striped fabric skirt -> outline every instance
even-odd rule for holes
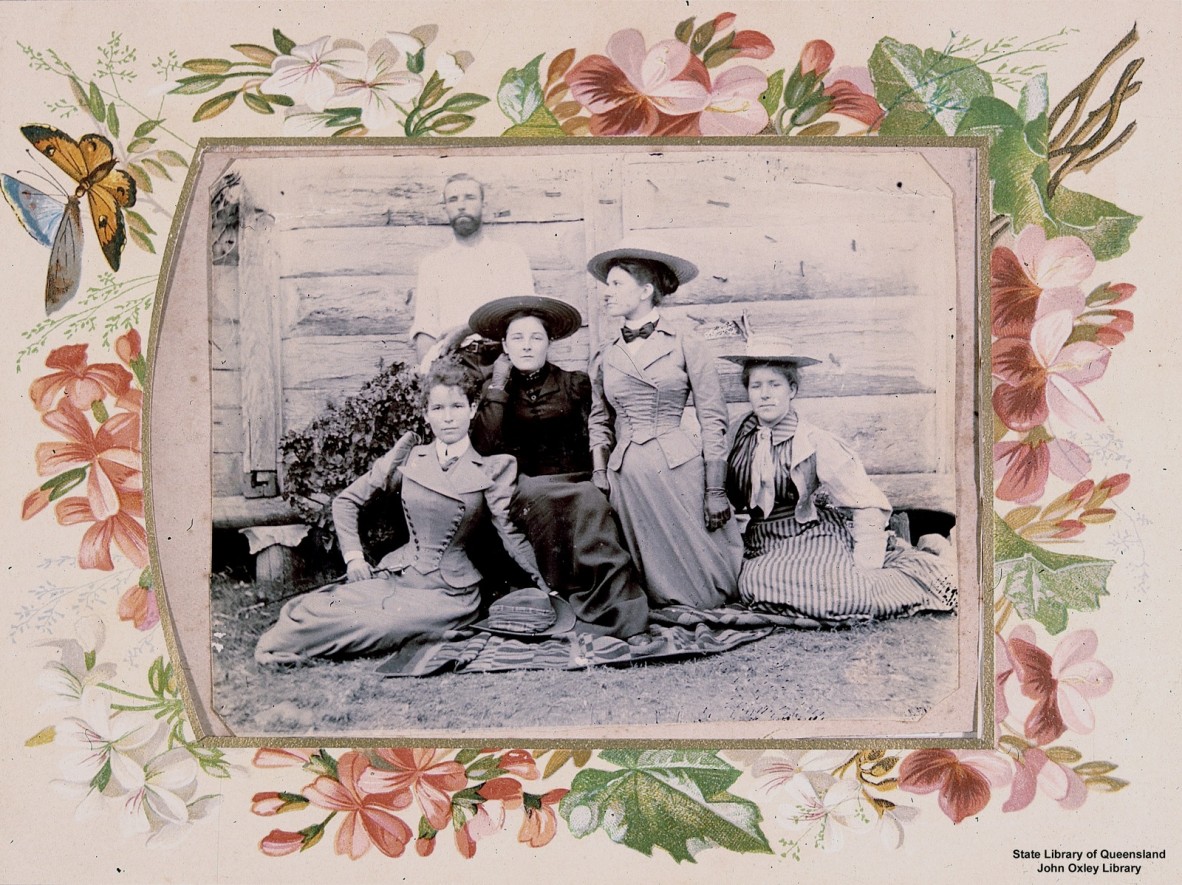
[[[945,564],[933,554],[894,543],[888,548],[883,569],[871,571],[858,568],[854,563],[852,537],[843,518],[832,510],[820,509],[818,521],[802,524],[792,517],[751,522],[744,537],[745,549],[739,580],[740,599],[755,609],[828,622],[845,622],[911,614],[920,611],[953,611],[956,606],[955,580]]]

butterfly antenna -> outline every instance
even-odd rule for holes
[[[58,193],[67,198],[70,196],[69,192],[53,177],[31,169],[22,169],[16,171],[21,175],[26,175],[47,183],[55,189]],[[44,168],[31,151],[26,148],[26,152],[34,161],[39,167]]]

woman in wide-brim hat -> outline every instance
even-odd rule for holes
[[[591,388],[587,373],[562,369],[547,360],[551,341],[571,337],[583,324],[579,310],[561,300],[538,296],[507,297],[485,304],[472,313],[469,324],[474,331],[501,343],[504,350],[482,392],[472,430],[473,445],[483,454],[513,454],[519,467],[518,489],[511,506],[511,516],[524,528],[536,552],[540,569],[550,587],[573,608],[581,630],[625,638],[646,629],[648,614],[647,599],[621,539],[607,500],[590,482],[591,462],[588,434]]]
[[[826,623],[910,614],[920,610],[947,611],[955,608],[956,591],[953,573],[945,562],[930,552],[917,550],[886,531],[891,505],[866,473],[857,454],[847,444],[797,415],[794,403],[800,384],[799,369],[821,361],[800,354],[783,338],[751,336],[743,351],[722,357],[743,366],[742,378],[753,411],[739,425],[728,459],[727,492],[736,509],[752,516],[744,536],[744,559],[738,582],[740,599],[755,608]]]
[[[683,604],[701,608],[717,607],[735,596],[742,545],[725,492],[728,411],[713,360],[705,343],[672,327],[660,314],[660,301],[697,276],[697,267],[653,238],[634,235],[613,248],[594,255],[588,263],[588,271],[606,286],[604,302],[607,314],[623,321],[620,330],[598,350],[591,363],[593,402],[590,425],[595,484],[609,495],[629,550],[653,605]],[[691,393],[701,431],[700,442],[682,429],[682,416]]]

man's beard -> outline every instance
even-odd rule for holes
[[[481,228],[481,218],[467,215],[460,215],[451,220],[451,225],[456,236],[462,238],[466,238],[474,235]]]

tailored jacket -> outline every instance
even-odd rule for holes
[[[794,514],[797,522],[802,524],[818,520],[814,494],[822,489],[829,495],[832,506],[849,509],[855,512],[870,510],[890,512],[891,506],[887,498],[867,475],[859,457],[845,442],[798,416],[797,429],[791,441],[789,475],[799,495]],[[736,431],[732,459],[739,456],[749,460],[754,443],[753,438],[758,428],[758,420],[753,413],[745,417]],[[731,489],[730,493],[737,510],[747,510],[746,489]]]
[[[667,330],[659,325],[648,339],[644,339],[634,355],[627,353],[620,335],[599,351],[591,361],[592,404],[589,429],[591,447],[609,446],[612,450],[607,468],[618,472],[628,447],[634,442],[640,444],[656,439],[671,470],[699,456],[708,461],[726,461],[728,413],[721,385],[707,346],[701,339]],[[681,419],[691,391],[701,431],[700,444],[681,428]]]
[[[520,474],[531,476],[590,473],[591,465],[587,426],[591,399],[590,381],[584,372],[564,370],[547,362],[532,381],[513,369],[505,389],[494,389],[487,382],[471,430],[472,443],[481,452],[510,454],[516,457]]]
[[[404,465],[397,465],[397,449],[392,449],[334,499],[332,512],[342,550],[361,549],[357,519],[361,506],[380,491],[400,492],[410,535],[409,543],[385,556],[378,567],[396,572],[411,566],[424,575],[438,570],[444,581],[453,588],[464,588],[479,582],[482,576],[469,558],[464,545],[483,519],[490,518],[508,553],[541,589],[549,590],[540,574],[532,548],[509,517],[509,506],[516,487],[516,463],[511,455],[482,456],[471,448],[446,472],[442,471],[433,444],[413,447]]]

